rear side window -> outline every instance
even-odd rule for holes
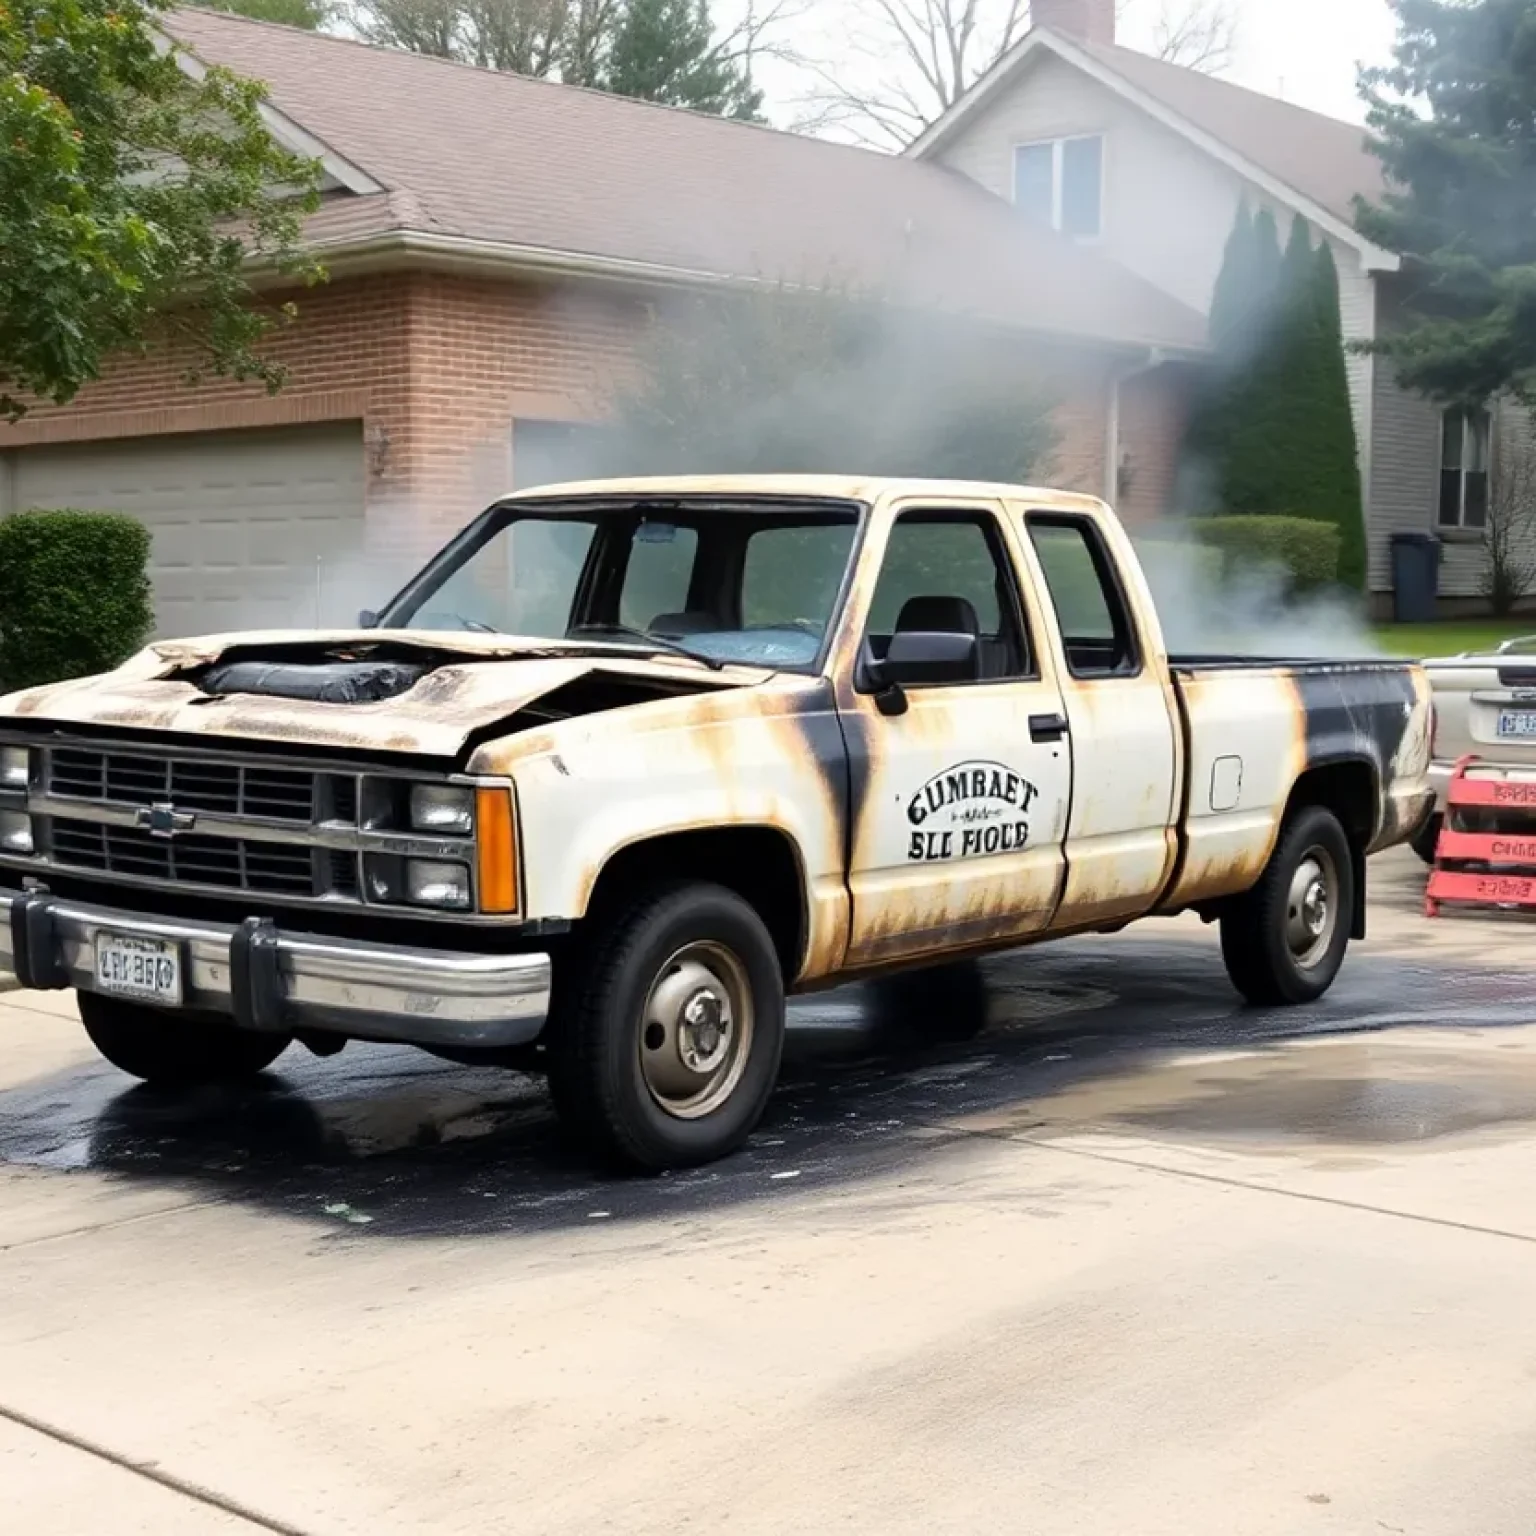
[[[1087,678],[1135,675],[1140,669],[1139,650],[1129,611],[1115,568],[1096,526],[1088,519],[1056,514],[1031,513],[1025,523],[1042,568],[1061,631],[1069,670],[1074,677]]]

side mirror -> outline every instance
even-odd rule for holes
[[[861,691],[873,695],[880,712],[896,717],[906,712],[907,705],[904,687],[970,682],[978,679],[979,645],[976,636],[951,632],[910,631],[893,634],[884,659],[876,659],[866,642],[861,655],[855,686]]]
[[[365,609],[360,611],[358,618],[359,626],[364,629],[372,629],[378,626],[378,614],[372,610]]]
[[[962,633],[918,631],[898,632],[892,637],[882,668],[887,685],[917,686],[976,681],[978,675],[979,646],[976,636]]]

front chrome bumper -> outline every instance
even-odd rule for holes
[[[238,926],[165,919],[78,903],[42,892],[0,891],[0,971],[12,970],[24,987],[97,989],[95,940],[99,931],[177,943],[183,955],[184,1009],[228,1015],[245,1028],[283,1033],[310,1028],[363,1038],[433,1046],[496,1048],[530,1042],[541,1032],[549,1010],[552,968],[548,954],[477,954],[398,947],[279,930],[270,921],[252,919]]]

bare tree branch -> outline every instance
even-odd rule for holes
[[[601,86],[607,74],[608,51],[624,13],[624,0],[351,0],[357,29],[368,39],[413,51],[466,61],[486,67],[583,86]],[[771,58],[791,63],[800,62],[790,46],[791,25],[808,11],[814,0],[748,0],[744,16],[720,33],[712,57],[741,65],[749,74],[754,61]]]
[[[797,129],[848,137],[869,147],[901,150],[959,100],[1024,36],[1030,24],[1028,0],[843,0],[848,26],[839,29],[837,57],[801,61],[811,85],[798,103]],[[1234,52],[1238,0],[1118,0],[1120,14],[1133,14],[1155,4],[1161,8],[1153,25],[1153,52],[1162,59],[1213,74],[1229,66]]]
[[[1186,0],[1182,6],[1176,6],[1172,0],[1164,0],[1154,28],[1154,52],[1158,58],[1204,73],[1218,74],[1230,67],[1235,53],[1237,21],[1230,0]]]
[[[1484,562],[1481,577],[1482,590],[1496,615],[1507,616],[1536,585],[1536,439],[1529,414],[1510,405],[1495,426],[1493,462],[1485,532]]]

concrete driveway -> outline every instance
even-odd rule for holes
[[[837,994],[799,1007],[785,1086],[749,1151],[716,1169],[654,1181],[598,1181],[560,1145],[537,1083],[367,1047],[321,1063],[295,1050],[261,1091],[166,1100],[135,1089],[92,1056],[61,997],[0,997],[0,1480],[8,1529],[58,1536],[270,1531],[381,1536],[397,1533],[1006,1533],[1139,1536],[1528,1535],[1536,1526],[1536,934],[1526,921],[1418,918],[1419,866],[1397,854],[1378,868],[1374,931],[1325,1005],[1298,1013],[1244,1011],[1226,985],[1210,931],[1183,920],[1026,953],[950,979]]]

